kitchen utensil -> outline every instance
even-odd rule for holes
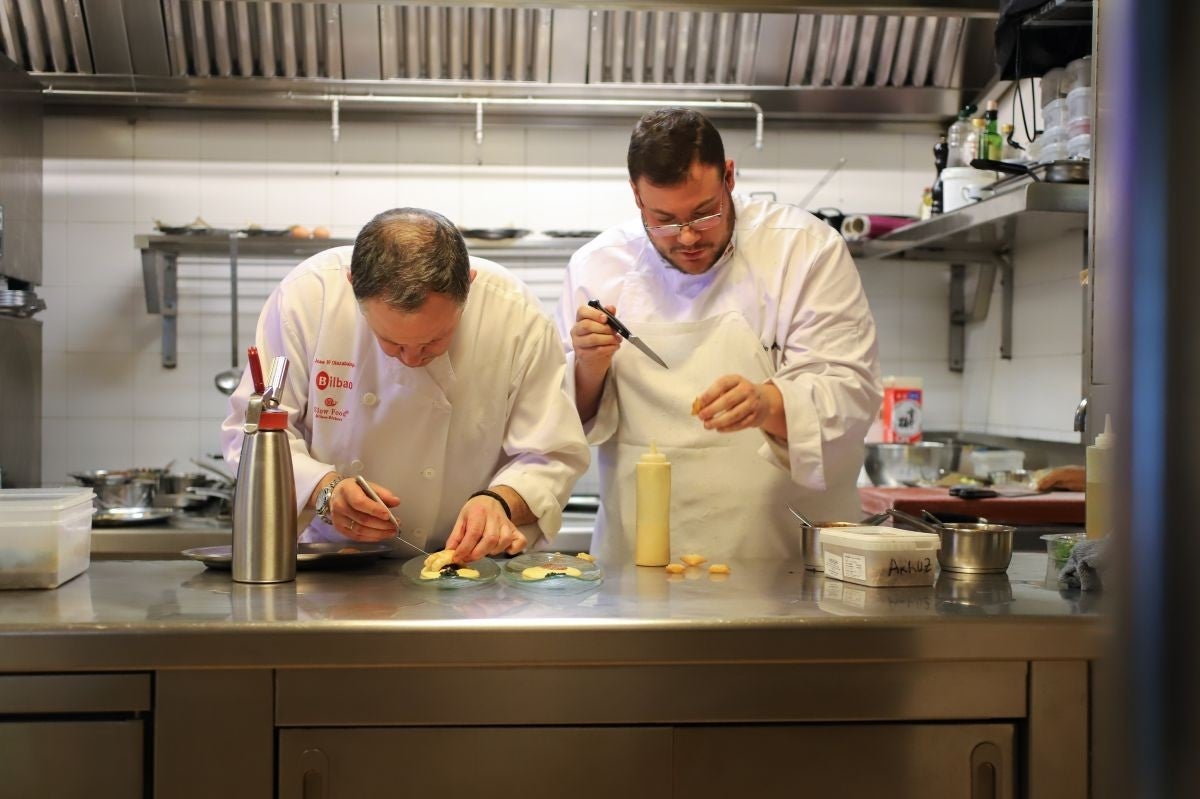
[[[594,238],[599,235],[601,231],[591,230],[551,230],[543,232],[546,236],[554,238],[570,238],[589,239]]]
[[[231,329],[231,368],[218,373],[214,378],[214,384],[220,392],[228,396],[234,392],[240,382],[242,374],[238,364],[238,243],[238,233],[229,233],[230,265],[230,307]]]
[[[91,487],[95,495],[93,501],[94,507],[98,511],[147,508],[151,506],[155,495],[157,480],[138,478],[128,471],[93,470],[89,472],[73,473],[71,476],[83,485]]]
[[[957,453],[957,446],[938,442],[921,442],[913,444],[868,444],[865,464],[868,475],[876,486],[900,486],[934,482],[944,473],[954,470]]]
[[[296,558],[297,568],[302,570],[342,568],[367,565],[392,549],[388,545],[371,542],[309,542],[297,544]],[[230,570],[233,562],[232,547],[228,545],[185,549],[180,553],[186,557],[203,562],[206,567],[214,569]]]
[[[911,525],[920,531],[938,533],[940,528],[940,522],[936,522],[936,517],[932,517],[926,510],[922,512],[928,515],[935,520],[932,524],[896,508],[889,508],[887,511],[888,515],[898,520],[903,521]]]
[[[370,498],[381,505],[387,510],[396,530],[396,540],[397,540],[427,557],[431,554],[409,541],[401,537],[401,533],[402,529],[399,521],[395,516],[391,508],[384,503],[377,493],[365,478],[360,475],[356,475],[355,481]]]
[[[92,525],[99,527],[110,527],[148,524],[169,519],[173,514],[173,510],[153,507],[114,507],[98,509],[92,516]]]
[[[938,560],[944,570],[975,574],[1006,572],[1012,557],[1014,526],[985,523],[973,524],[947,523],[939,525],[942,545],[938,553]]]
[[[518,238],[522,237],[528,234],[528,230],[512,228],[494,228],[490,229],[460,228],[460,232],[464,238],[473,239],[487,240],[491,241]]]
[[[788,509],[797,520],[801,522],[801,524],[807,527],[814,527],[813,523],[807,519],[804,515],[789,505],[786,505]]]
[[[598,300],[590,300],[587,304],[605,314],[607,322],[612,329],[664,368],[669,368],[665,362],[647,345],[638,337],[632,334],[630,330],[602,306]]]
[[[475,588],[494,582],[500,574],[500,568],[492,559],[484,558],[465,565],[479,572],[479,578],[459,577],[452,572],[448,572],[435,579],[425,580],[420,576],[426,558],[418,556],[405,562],[400,573],[415,585],[425,588],[445,590],[457,590]]]
[[[1036,182],[1061,183],[1088,183],[1090,179],[1090,162],[1085,160],[1056,160],[1041,164],[1030,165],[984,159],[974,159],[971,164],[975,168],[1031,178]],[[993,184],[993,189],[1015,182],[1011,179],[1005,179]]]

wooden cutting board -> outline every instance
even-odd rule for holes
[[[859,489],[864,514],[878,513],[893,507],[918,516],[922,510],[927,510],[948,522],[955,519],[944,518],[947,514],[975,517],[982,516],[993,522],[1008,524],[1058,524],[1083,525],[1085,520],[1084,492],[1052,492],[1030,496],[966,500],[951,496],[946,488],[911,488],[865,487]]]

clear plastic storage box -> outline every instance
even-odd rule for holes
[[[93,492],[88,488],[44,488],[40,489],[0,489],[0,589],[55,588],[86,570],[90,563],[90,544]]]
[[[937,552],[940,548],[940,536],[934,533],[905,531],[887,527],[822,528],[820,538],[826,577],[872,587],[933,586],[937,572]]]

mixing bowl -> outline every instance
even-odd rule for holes
[[[921,442],[913,444],[868,444],[865,462],[867,473],[875,486],[899,486],[935,482],[941,475],[954,469],[958,445],[938,442]]]

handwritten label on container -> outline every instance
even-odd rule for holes
[[[933,571],[932,559],[928,557],[923,558],[898,560],[894,557],[890,561],[887,572],[887,577],[929,573]]]

